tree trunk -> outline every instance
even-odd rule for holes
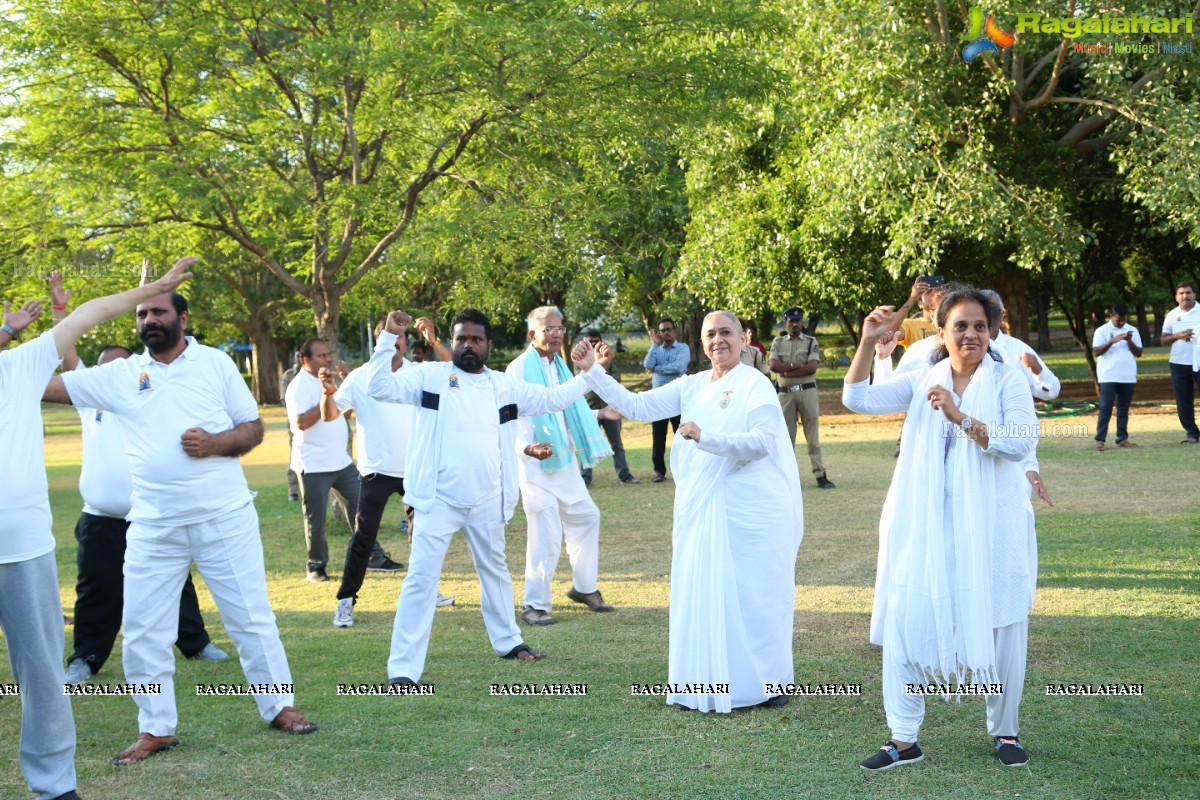
[[[1039,288],[1036,298],[1038,317],[1038,340],[1037,351],[1042,352],[1050,352],[1053,348],[1050,331],[1049,320],[1049,314],[1050,308],[1047,293],[1044,286]]]
[[[322,292],[319,286],[311,298],[316,332],[316,336],[327,344],[335,363],[341,358],[339,334],[340,310],[340,298],[330,286],[328,292]]]
[[[1008,334],[1023,341],[1027,341],[1029,332],[1028,319],[1028,287],[1025,272],[1010,272],[995,276],[994,282],[995,289],[1000,295],[1004,303],[1009,328]]]
[[[1135,311],[1136,327],[1142,340],[1146,346],[1150,346],[1154,340],[1150,334],[1150,330],[1147,324],[1147,318],[1145,305],[1144,301],[1138,301],[1135,305]]]
[[[255,313],[249,321],[246,332],[252,347],[251,356],[251,391],[259,405],[272,405],[281,403],[279,388],[281,372],[277,348],[268,314]]]

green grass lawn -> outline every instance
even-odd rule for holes
[[[1194,798],[1200,785],[1198,687],[1200,504],[1196,487],[1200,449],[1184,448],[1174,415],[1151,410],[1136,412],[1129,427],[1140,448],[1097,454],[1089,446],[1094,415],[1047,423],[1040,453],[1046,483],[1059,506],[1039,509],[1040,589],[1030,628],[1029,666],[1020,733],[1033,759],[1024,770],[999,767],[985,729],[982,699],[929,703],[922,739],[927,755],[924,764],[876,775],[856,767],[887,737],[880,692],[880,652],[866,641],[880,509],[892,470],[897,418],[832,417],[822,429],[824,456],[837,490],[818,492],[801,454],[807,529],[797,565],[795,656],[797,681],[861,683],[863,696],[795,699],[783,710],[752,710],[719,717],[674,711],[659,698],[630,697],[630,684],[666,680],[672,484],[620,485],[608,467],[597,468],[593,494],[603,513],[600,587],[619,611],[599,616],[565,601],[569,573],[564,561],[555,584],[557,626],[526,631],[528,640],[550,656],[538,664],[512,663],[492,655],[479,613],[477,581],[461,536],[450,547],[441,588],[459,603],[437,612],[424,681],[436,685],[434,697],[338,697],[338,683],[382,682],[400,577],[368,575],[353,629],[331,627],[336,585],[305,582],[300,504],[286,502],[284,421],[279,409],[266,409],[267,441],[244,460],[261,521],[271,595],[297,687],[298,704],[322,729],[309,737],[289,737],[267,728],[248,698],[194,697],[194,683],[245,681],[235,661],[219,665],[181,661],[177,666],[181,748],[127,769],[108,764],[137,734],[135,706],[128,698],[74,697],[80,791],[84,798],[491,798],[504,796],[572,798]],[[74,524],[78,514],[78,424],[71,410],[47,413],[47,453],[63,606],[74,603]],[[26,796],[16,759],[20,712],[16,698],[0,697],[0,797]],[[587,683],[585,697],[490,697],[489,683],[514,681]],[[1143,697],[1047,697],[1045,683],[1144,683]],[[634,474],[649,478],[649,425],[627,424],[626,438]],[[509,562],[520,598],[526,532],[520,510],[509,528]],[[396,529],[401,507],[394,503],[384,520],[382,542],[395,558],[407,562],[408,547]],[[211,633],[219,646],[232,650],[209,595],[197,580]],[[97,681],[123,682],[119,646]],[[347,534],[334,528],[330,550],[343,551]],[[12,681],[4,659],[0,683]]]

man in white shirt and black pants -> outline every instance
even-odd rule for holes
[[[1170,345],[1169,364],[1179,420],[1187,436],[1181,444],[1195,444],[1200,442],[1200,430],[1195,421],[1195,387],[1200,385],[1200,338],[1196,335],[1200,326],[1200,306],[1196,302],[1196,290],[1193,284],[1185,282],[1177,286],[1175,296],[1178,306],[1167,313],[1162,330],[1161,344]]]
[[[1115,401],[1117,412],[1117,427],[1116,444],[1121,447],[1137,447],[1129,440],[1127,428],[1129,410],[1137,377],[1137,358],[1141,356],[1143,348],[1139,332],[1132,326],[1127,324],[1128,309],[1124,303],[1115,303],[1112,309],[1110,321],[1096,330],[1093,337],[1093,352],[1096,357],[1097,380],[1100,386],[1100,406],[1095,439],[1097,451],[1104,451],[1106,447],[1107,430]]]

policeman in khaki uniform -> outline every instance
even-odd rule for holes
[[[784,311],[787,335],[776,337],[772,343],[769,354],[770,369],[775,373],[781,408],[794,446],[796,438],[796,419],[798,414],[801,421],[812,467],[819,488],[832,490],[836,486],[827,478],[821,455],[819,440],[819,403],[815,373],[819,365],[819,347],[816,339],[803,333],[803,311],[795,306]]]

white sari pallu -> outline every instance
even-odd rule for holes
[[[668,681],[676,691],[668,693],[667,702],[702,711],[726,712],[765,701],[770,695],[764,686],[794,682],[792,647],[796,554],[803,532],[803,510],[796,461],[772,384],[753,368],[741,365],[714,383],[710,371],[686,377],[657,390],[635,395],[623,389],[600,370],[587,373],[589,381],[605,401],[631,419],[652,420],[680,414],[683,422],[693,422],[702,430],[699,444],[676,436],[672,443],[671,466],[676,479],[670,609]]]

